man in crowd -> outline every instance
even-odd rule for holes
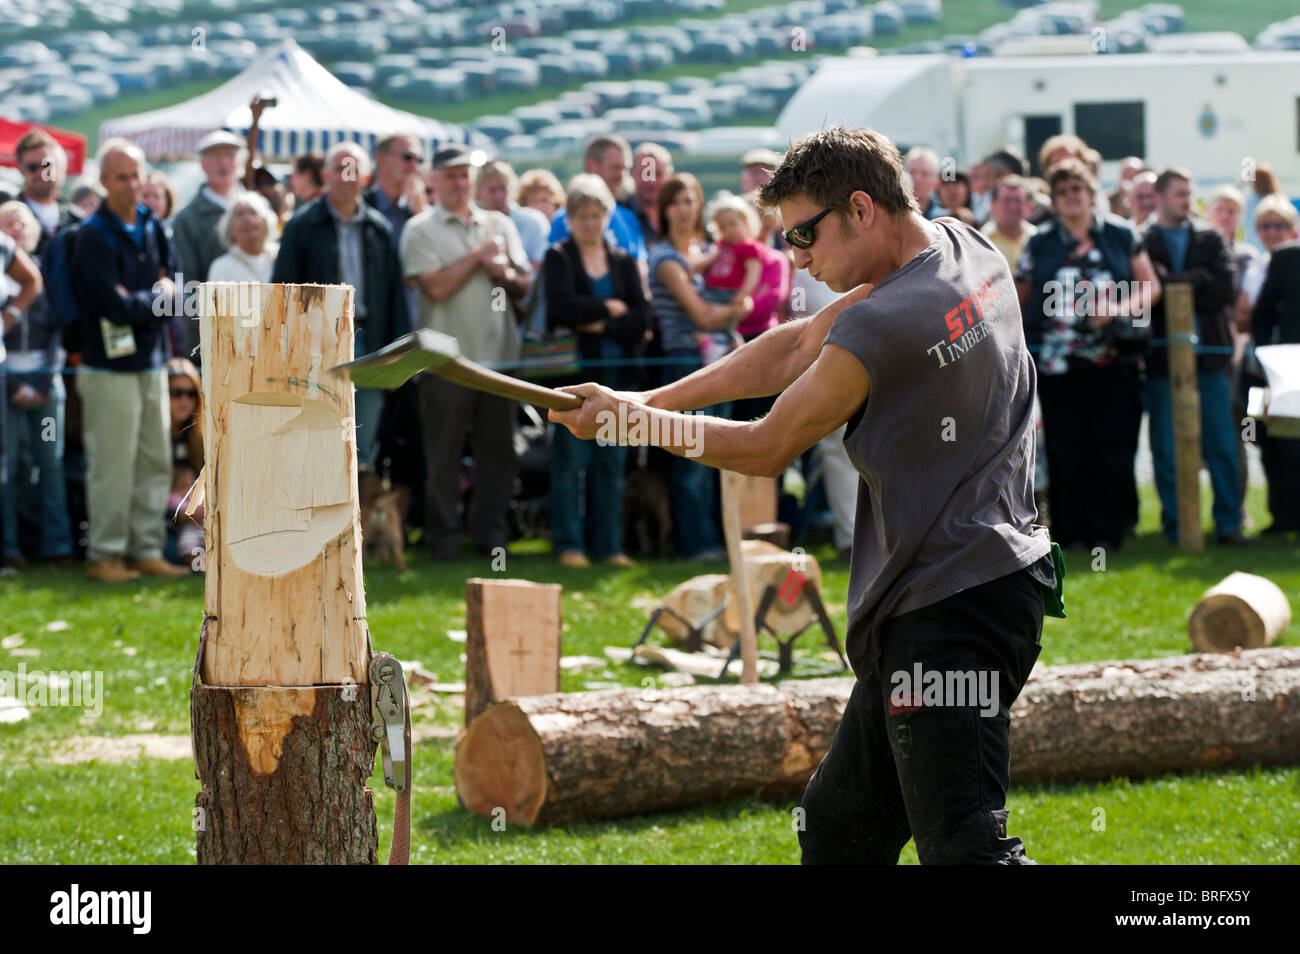
[[[588,141],[584,153],[584,172],[601,176],[616,199],[624,193],[624,181],[632,161],[631,150],[625,139],[615,133],[595,136]],[[641,227],[634,213],[625,206],[616,204],[607,231],[610,242],[626,251],[644,265],[648,260],[647,248],[642,236]],[[560,241],[569,235],[566,210],[561,208],[551,222],[550,243]]]
[[[1225,241],[1211,224],[1191,218],[1192,184],[1190,173],[1173,167],[1160,173],[1155,182],[1158,205],[1156,219],[1143,232],[1150,259],[1162,284],[1187,283],[1193,287],[1194,326],[1201,346],[1224,352],[1197,354],[1197,376],[1200,399],[1202,455],[1211,478],[1214,495],[1213,514],[1217,541],[1228,544],[1242,544],[1241,513],[1242,490],[1237,467],[1238,430],[1233,415],[1228,370],[1231,364],[1230,310],[1234,302],[1234,264]],[[1163,531],[1170,542],[1177,539],[1178,512],[1176,494],[1172,406],[1166,345],[1154,345],[1147,357],[1146,404],[1149,416],[1149,433],[1157,490],[1161,499]],[[1167,338],[1166,305],[1169,296],[1163,296],[1152,311],[1152,339]]]
[[[1028,191],[1026,182],[1019,176],[1006,176],[994,183],[990,217],[981,230],[987,236],[1008,261],[1009,268],[1014,272],[1025,246],[1033,235],[1037,233],[1037,227],[1026,221]]]
[[[637,218],[644,243],[647,249],[659,241],[659,226],[657,204],[658,196],[664,182],[675,173],[674,166],[670,152],[658,143],[646,142],[638,146],[633,155],[632,177],[634,188],[633,193],[625,203]]]
[[[76,380],[81,399],[83,439],[87,454],[88,578],[105,582],[124,582],[141,576],[184,577],[190,571],[162,559],[165,531],[163,517],[172,475],[168,387],[164,336],[166,305],[161,299],[176,299],[174,255],[165,230],[141,201],[145,170],[145,156],[138,146],[124,139],[109,139],[99,151],[100,179],[107,193],[103,203],[77,233],[69,268],[83,323],[82,369]]]
[[[205,183],[191,201],[175,215],[173,222],[175,249],[185,283],[206,281],[210,264],[226,251],[217,232],[217,223],[239,193],[247,152],[242,139],[229,131],[217,130],[200,139],[197,150],[205,178]],[[198,321],[187,321],[184,348],[187,356],[192,352],[197,363]]]
[[[306,205],[285,226],[271,279],[273,283],[351,284],[354,289],[354,357],[378,350],[409,330],[410,326],[398,252],[387,218],[362,200],[362,192],[370,172],[370,157],[357,143],[342,142],[328,152],[323,173],[325,191]],[[374,472],[374,448],[385,392],[358,387],[355,399],[355,431],[362,500],[368,500],[377,490]]]
[[[62,147],[46,131],[37,129],[25,134],[16,145],[15,156],[24,180],[24,187],[17,197],[28,205],[41,225],[42,235],[34,255],[38,258],[44,254],[49,242],[57,232],[70,225],[81,221],[84,216],[76,206],[58,197],[66,177],[67,157]]]
[[[408,220],[426,208],[423,182],[419,173],[420,164],[423,160],[423,146],[418,137],[408,133],[398,133],[381,138],[376,145],[375,170],[371,185],[363,194],[364,201],[383,215],[390,225],[394,246],[400,249],[402,232]],[[408,317],[413,331],[418,304],[414,290],[407,289]]]
[[[933,219],[951,214],[942,205],[936,193],[939,180],[940,162],[938,154],[933,150],[926,147],[913,147],[907,154],[903,168],[911,179],[913,195],[923,215],[928,219]]]
[[[781,154],[771,149],[760,147],[746,151],[741,157],[740,194],[746,195],[760,188],[770,181],[774,171],[782,160]]]
[[[535,209],[520,206],[513,198],[517,192],[518,180],[513,168],[506,161],[498,159],[487,163],[478,170],[476,181],[475,198],[477,205],[484,210],[498,212],[508,216],[518,231],[526,256],[535,275],[549,245],[549,234],[550,224],[543,213]]]
[[[1154,171],[1147,170],[1136,173],[1132,178],[1129,193],[1129,204],[1132,211],[1132,220],[1135,226],[1144,227],[1158,209],[1157,193],[1155,185],[1157,176]]]
[[[526,296],[530,286],[530,267],[517,230],[507,215],[479,208],[473,201],[473,155],[465,146],[448,146],[433,157],[439,203],[412,219],[405,228],[401,250],[402,272],[420,291],[420,325],[455,336],[463,356],[483,364],[517,362],[519,342],[515,304]],[[428,490],[425,514],[427,540],[435,560],[456,560],[461,542],[460,467],[467,432],[472,429],[473,499],[466,520],[470,537],[480,553],[491,553],[508,542],[507,514],[517,465],[513,442],[515,402],[458,386],[432,374],[419,377]]]

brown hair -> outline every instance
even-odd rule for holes
[[[166,210],[163,216],[164,219],[170,219],[175,209],[175,194],[168,178],[161,170],[153,169],[148,172],[145,177],[145,182],[155,184],[160,188],[166,201]]]
[[[181,424],[180,431],[187,443],[189,451],[189,463],[194,469],[196,474],[203,468],[205,459],[202,429],[203,413],[202,383],[198,372],[192,362],[182,357],[175,357],[167,362],[166,367],[169,378],[169,388],[172,378],[183,377],[192,385],[197,393],[193,416],[190,421]]]
[[[831,126],[805,136],[792,143],[770,181],[760,189],[760,204],[771,209],[790,197],[801,194],[820,207],[842,212],[849,210],[849,197],[856,191],[864,191],[879,208],[896,217],[919,210],[916,200],[904,183],[902,163],[897,147],[884,135],[866,127],[853,129]]]
[[[1255,166],[1254,191],[1260,197],[1280,192],[1281,190],[1271,164],[1267,162],[1260,162]]]
[[[674,203],[683,191],[691,191],[695,196],[697,204],[697,212],[693,230],[693,234],[702,241],[706,239],[703,223],[705,202],[703,191],[697,179],[689,173],[677,173],[665,180],[657,198],[657,209],[659,225],[659,237],[664,240],[668,240],[669,225],[666,209]]]
[[[36,149],[48,147],[58,151],[62,149],[59,143],[47,132],[41,129],[32,129],[24,134],[18,141],[14,150],[14,158],[20,162],[23,154]]]
[[[1184,181],[1190,185],[1192,178],[1190,172],[1180,167],[1170,167],[1158,173],[1155,183],[1155,192],[1163,194],[1173,181]]]
[[[1077,179],[1083,181],[1094,197],[1098,190],[1098,184],[1088,166],[1081,160],[1074,158],[1067,158],[1052,166],[1047,172],[1048,193],[1055,204],[1055,192],[1058,184],[1065,181]]]
[[[295,172],[309,174],[317,188],[323,187],[323,180],[322,173],[325,163],[325,157],[318,153],[306,153],[295,158],[293,166]]]
[[[1063,149],[1068,150],[1073,157],[1084,160],[1090,150],[1084,139],[1072,134],[1058,134],[1048,138],[1041,146],[1037,157],[1039,169],[1045,174],[1050,171],[1047,166],[1048,160],[1053,153]]]
[[[566,199],[564,190],[558,178],[547,169],[535,168],[526,171],[520,175],[519,180],[516,200],[520,205],[528,206],[536,192],[546,192],[558,209],[564,207]]]

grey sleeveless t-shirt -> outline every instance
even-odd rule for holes
[[[860,477],[849,582],[847,650],[854,672],[863,679],[879,654],[878,637],[883,621],[1024,568],[1050,552],[1049,532],[1038,524],[1033,494],[1035,369],[1025,344],[1018,298],[1006,260],[982,234],[952,218],[941,218],[928,224],[940,234],[923,252],[878,283],[867,298],[840,312],[824,342],[846,349],[862,363],[871,378],[869,399],[849,421],[843,444]]]

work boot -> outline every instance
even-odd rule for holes
[[[190,576],[189,568],[170,563],[159,557],[149,560],[135,561],[134,568],[141,574],[148,576],[170,579],[175,579]]]
[[[86,571],[87,578],[101,582],[110,583],[119,583],[132,581],[140,578],[140,573],[127,569],[121,556],[110,556],[90,563]]]

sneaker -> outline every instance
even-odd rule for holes
[[[561,566],[570,567],[588,567],[591,565],[589,560],[585,554],[578,550],[566,550],[558,554],[558,561]]]
[[[87,578],[101,582],[110,583],[119,583],[139,580],[141,573],[128,569],[120,556],[112,556],[90,563],[86,571]]]
[[[191,572],[189,568],[170,563],[160,557],[155,559],[134,562],[134,569],[143,575],[168,579],[176,579],[189,576]]]
[[[637,566],[637,562],[623,553],[617,553],[601,560],[605,564],[620,567],[633,567]]]
[[[1223,545],[1234,546],[1244,546],[1250,544],[1240,531],[1216,535],[1216,543]]]
[[[713,548],[715,549],[706,550],[688,557],[689,560],[700,562],[723,562],[728,560],[728,555],[725,548]]]
[[[6,566],[16,571],[21,571],[26,569],[28,565],[27,560],[21,555],[15,555],[8,558],[5,562]]]

